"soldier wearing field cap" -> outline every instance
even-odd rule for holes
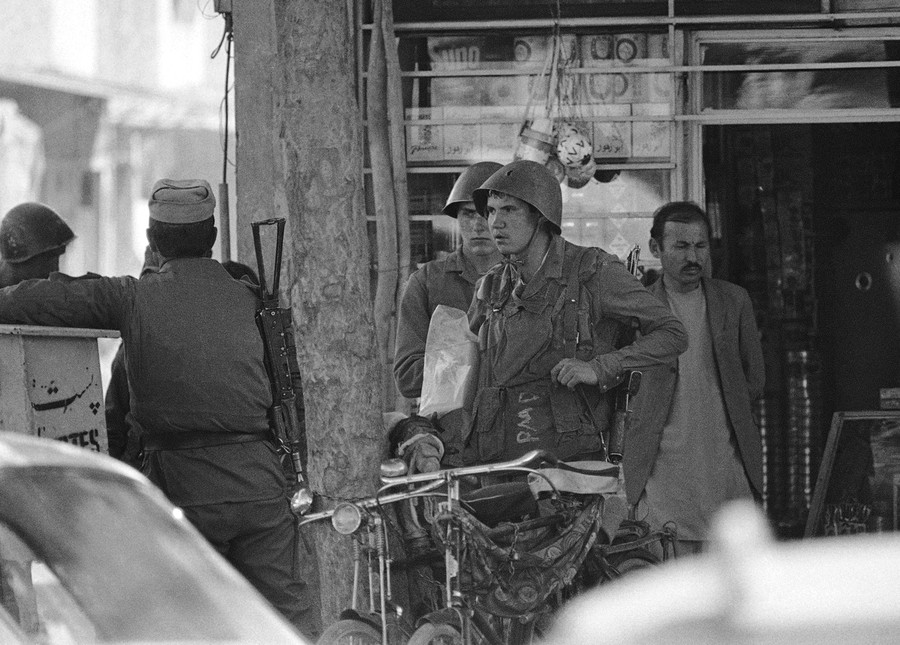
[[[53,272],[59,271],[59,261],[67,246],[75,237],[74,233],[62,218],[50,207],[36,202],[25,202],[14,207],[7,212],[0,223],[0,287],[11,286],[27,279],[46,278]]]
[[[296,534],[280,462],[271,440],[267,415],[272,399],[263,359],[263,346],[255,320],[257,296],[249,286],[233,279],[211,255],[217,232],[214,222],[215,197],[207,181],[161,179],[150,193],[147,237],[158,268],[135,277],[60,278],[30,281],[0,290],[0,322],[119,330],[124,341],[133,421],[142,431],[146,455],[142,470],[230,562],[280,611],[297,626],[305,628],[304,586],[296,574]]]

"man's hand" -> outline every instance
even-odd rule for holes
[[[593,367],[587,362],[576,359],[563,359],[553,367],[550,374],[552,379],[564,386],[573,389],[578,385],[582,384],[591,385],[598,385],[599,381],[596,373]]]
[[[407,448],[406,452],[411,473],[420,473],[435,472],[440,470],[440,460],[443,454],[443,446],[438,438],[430,435],[421,435],[414,443]]]

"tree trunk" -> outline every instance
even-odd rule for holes
[[[355,91],[354,24],[346,0],[257,0],[235,4],[236,80],[239,178],[245,154],[273,155],[273,163],[249,162],[257,174],[256,197],[270,208],[239,201],[239,210],[248,208],[261,215],[269,210],[288,218],[289,248],[284,249],[291,269],[285,281],[290,292],[304,392],[310,486],[329,507],[335,498],[355,498],[374,492],[378,462],[383,453],[381,392],[369,288],[369,255],[362,185],[362,125]],[[305,536],[314,542],[321,582],[322,621],[328,625],[350,602],[352,575],[350,541],[336,535],[327,522],[302,528]],[[240,96],[246,82],[256,96],[247,96],[263,126],[242,120]],[[264,29],[246,27],[258,40],[242,41],[241,15],[270,24],[273,32],[267,43]],[[242,77],[241,62],[256,77]],[[249,226],[241,226],[242,234],[249,235]],[[247,136],[260,137],[254,144]],[[246,187],[238,180],[239,191]]]

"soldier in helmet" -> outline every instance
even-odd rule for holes
[[[6,213],[0,225],[0,288],[14,285],[31,278],[46,278],[52,273],[59,270],[59,257],[65,252],[66,246],[75,236],[69,227],[55,211],[46,205],[34,202],[26,202],[16,206]],[[38,629],[39,621],[30,571],[32,562],[14,546],[16,542],[13,536],[8,535],[0,530],[0,604],[14,616],[18,617],[19,624],[32,633]],[[19,589],[12,581],[18,571]]]
[[[608,431],[610,406],[604,394],[622,381],[627,372],[671,361],[687,347],[686,331],[676,317],[641,285],[618,258],[601,250],[572,244],[561,237],[562,198],[558,181],[543,164],[520,159],[497,170],[472,194],[477,208],[487,217],[492,236],[504,260],[489,271],[479,284],[469,310],[470,328],[478,334],[481,351],[477,390],[463,455],[465,463],[480,463],[514,458],[532,449],[547,449],[562,459],[602,457],[601,433]],[[634,343],[620,348],[617,341],[621,329],[634,324],[640,332]]]
[[[16,206],[6,213],[0,225],[0,287],[10,286],[30,278],[47,278],[51,273],[59,270],[59,259],[75,236],[72,230],[55,211],[46,205],[34,202],[26,202]]]
[[[486,219],[476,210],[471,193],[502,165],[495,162],[479,162],[466,169],[455,182],[442,212],[458,221],[462,243],[460,247],[444,259],[428,262],[411,276],[405,288],[399,313],[394,368],[395,381],[402,396],[415,399],[421,395],[425,346],[430,319],[436,307],[441,304],[464,310],[468,309],[478,279],[491,267],[500,261],[501,257],[491,237]]]

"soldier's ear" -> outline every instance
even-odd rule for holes
[[[157,248],[152,229],[147,227],[146,231],[146,235],[151,251],[157,252]]]
[[[654,258],[660,258],[662,250],[660,245],[657,239],[651,237],[649,240],[649,248]]]

